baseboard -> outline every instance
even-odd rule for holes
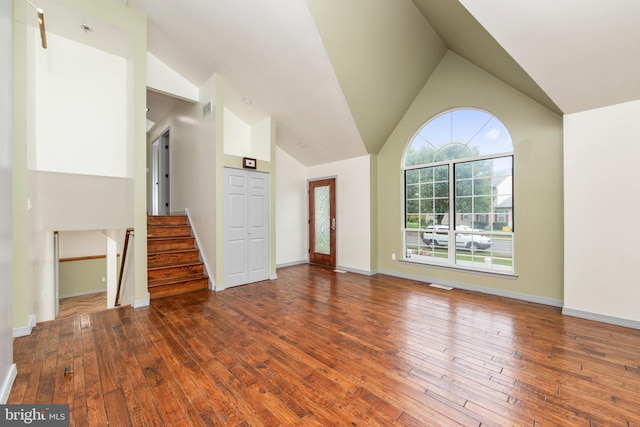
[[[235,287],[242,286],[250,284],[251,283],[239,283],[241,284],[227,285],[223,286],[225,287],[219,288],[220,287],[216,286],[216,291],[220,290],[224,290],[229,289]]]
[[[147,298],[136,300],[134,295],[133,297],[132,295],[131,302],[131,306],[134,308],[139,308],[146,307],[150,305],[150,296],[145,297]]]
[[[472,291],[491,295],[510,298],[530,302],[557,307],[563,307],[563,301],[550,298],[536,296],[527,294],[478,286],[459,283],[437,279],[432,279],[427,277],[401,273],[393,271],[382,270],[378,273],[386,275],[407,279],[425,283],[436,283],[454,288]]]
[[[370,276],[377,274],[378,272],[377,270],[369,271],[352,268],[348,267],[340,266],[336,266],[336,270],[343,270],[349,272],[363,275]],[[285,263],[275,265],[277,269],[282,268],[300,265],[309,263],[310,262],[307,259],[296,261]]]
[[[199,237],[198,232],[193,222],[189,209],[185,208],[184,212],[187,217],[189,225],[193,234],[198,250],[203,262],[205,271],[209,279],[209,290],[215,290],[216,288],[215,279],[214,281],[213,274],[214,271],[211,267],[208,261],[207,257],[202,248]]]
[[[281,268],[289,267],[308,263],[308,261],[307,259],[303,259],[303,260],[296,261],[279,264],[276,265],[276,269]]]
[[[21,337],[30,335],[33,329],[36,325],[36,318],[35,314],[30,314],[28,317],[28,324],[25,326],[14,328],[12,334],[13,338]]]
[[[6,404],[15,379],[17,375],[17,371],[16,364],[12,364],[7,375],[3,381],[0,390],[0,404]]]
[[[352,273],[359,274],[367,276],[372,276],[379,273],[377,271],[369,271],[363,270],[347,267],[341,266],[337,266],[336,269],[339,270],[343,270]]]
[[[252,283],[239,283],[241,284],[228,285],[220,284],[216,284],[211,290],[218,292],[234,287],[247,285]],[[277,274],[271,274],[268,279],[269,280],[273,280],[277,279]]]
[[[562,311],[563,316],[564,315],[605,323],[636,329],[640,329],[640,321],[636,321],[622,318],[578,310],[568,308],[564,307]]]
[[[75,293],[62,295],[59,296],[59,299],[63,299],[73,297],[88,295],[98,293],[106,292],[108,288],[102,288],[104,289],[100,289],[87,291]]]

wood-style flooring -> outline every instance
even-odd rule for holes
[[[59,309],[57,319],[61,319],[75,316],[83,314],[93,313],[106,310],[107,304],[107,293],[106,292],[99,292],[86,295],[65,298],[59,299]]]
[[[640,426],[640,331],[564,316],[557,308],[460,290],[439,290],[417,282],[380,275],[339,274],[321,267],[305,265],[278,269],[278,279],[229,289],[218,293],[204,291],[151,301],[151,307],[136,309],[125,307],[38,324],[31,335],[14,340],[14,357],[18,372],[8,403],[70,403],[71,426],[195,426],[222,425],[245,426],[395,426],[507,426]]]

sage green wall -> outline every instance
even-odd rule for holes
[[[370,216],[370,226],[371,230],[370,235],[370,271],[374,272],[378,270],[378,235],[377,231],[378,219],[378,169],[378,156],[373,153],[370,157]]]
[[[12,298],[13,313],[12,318],[14,327],[26,327],[29,321],[28,317],[33,311],[29,299],[29,262],[28,243],[29,239],[28,230],[28,216],[26,211],[28,188],[27,160],[27,35],[26,14],[28,5],[24,1],[14,0],[13,5],[13,113],[12,128],[13,132],[12,169],[12,231],[13,235],[12,256],[13,289]]]
[[[530,296],[541,301],[559,305],[563,297],[563,186],[562,163],[562,120],[560,116],[449,50],[388,140],[378,156],[378,218],[379,258],[378,267],[380,272],[449,282],[495,290],[499,293],[513,293]],[[391,260],[391,254],[396,253],[400,259],[403,252],[403,205],[402,158],[407,145],[414,135],[427,120],[445,111],[462,107],[475,107],[491,112],[504,123],[511,135],[514,147],[515,266],[517,279],[513,279],[407,263]]]
[[[307,0],[307,4],[352,115],[368,153],[377,154],[398,122],[447,50],[445,44],[413,3],[409,0]]]
[[[106,279],[107,271],[107,261],[105,256],[101,258],[59,262],[59,297],[64,297],[103,291],[107,291]],[[118,264],[121,259],[118,258]],[[105,281],[101,280],[105,277]]]

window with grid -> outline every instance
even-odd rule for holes
[[[406,261],[453,266],[468,269],[506,273],[514,273],[513,246],[514,239],[513,184],[513,151],[511,138],[505,126],[491,113],[474,109],[460,109],[444,113],[427,122],[413,138],[405,154],[404,165],[404,192],[405,212],[403,228]]]

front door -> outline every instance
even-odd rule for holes
[[[309,259],[310,263],[319,264],[336,267],[336,211],[335,194],[336,182],[335,178],[309,181],[309,234],[310,238],[309,249]]]

